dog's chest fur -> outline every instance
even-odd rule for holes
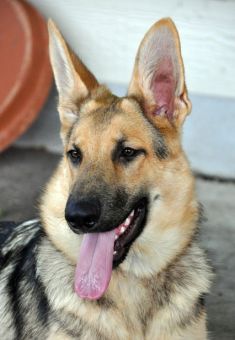
[[[57,250],[42,232],[39,223],[33,223],[15,228],[14,237],[9,237],[2,247],[1,262],[1,310],[0,314],[1,326],[0,334],[2,339],[40,339],[44,338],[55,339],[112,339],[153,339],[153,335],[160,339],[157,334],[170,334],[172,330],[183,329],[199,318],[203,313],[201,302],[200,292],[205,291],[208,284],[208,269],[202,251],[195,245],[189,246],[185,253],[166,269],[159,274],[150,278],[138,278],[132,274],[125,273],[120,270],[114,270],[108,293],[99,300],[93,302],[80,299],[74,292],[74,267],[61,252]]]
[[[47,267],[51,274],[44,275],[45,282],[50,292],[49,297],[54,293],[53,302],[59,324],[63,326],[72,336],[90,339],[153,339],[152,332],[162,334],[185,328],[196,320],[205,312],[202,303],[202,297],[199,292],[205,289],[206,284],[207,269],[202,252],[194,245],[179,259],[165,271],[158,275],[147,278],[140,279],[130,274],[124,274],[121,270],[114,272],[107,294],[101,300],[90,302],[79,299],[73,291],[74,270],[62,257]],[[47,246],[52,252],[48,258],[61,257],[61,253],[55,253],[46,239]],[[56,263],[62,267],[56,269]],[[44,264],[46,259],[41,257]],[[197,259],[201,260],[200,265]],[[50,250],[45,253],[49,254]]]

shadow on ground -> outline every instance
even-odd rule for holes
[[[208,252],[216,272],[216,277],[213,285],[211,294],[207,298],[206,302],[208,311],[208,325],[211,339],[224,340],[235,339],[235,296],[234,292],[235,272],[235,184],[231,183],[221,183],[201,179],[197,179],[197,187],[199,199],[203,203],[208,221],[203,224],[201,231],[201,242]],[[59,156],[54,155],[41,150],[26,150],[13,148],[0,155],[0,220],[8,220],[20,221],[32,218],[38,215],[38,204],[40,195],[43,190],[45,183],[55,168],[59,160]]]

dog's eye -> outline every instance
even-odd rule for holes
[[[138,155],[143,154],[145,154],[145,151],[142,149],[135,149],[128,147],[126,147],[122,149],[119,155],[121,161],[124,162],[129,162],[135,159]]]
[[[133,149],[129,147],[127,147],[121,150],[121,152],[120,157],[129,158],[130,158],[134,157],[137,153],[138,150]]]
[[[127,163],[125,162],[130,162],[135,159],[137,159],[135,158],[141,154],[146,154],[146,151],[143,149],[134,149],[130,147],[124,147],[126,148],[122,148],[119,154],[119,158],[122,162]]]
[[[76,164],[81,162],[82,154],[81,156],[81,151],[79,149],[76,148],[69,150],[67,153],[69,157],[74,164]]]
[[[117,145],[115,149],[113,150],[112,157],[113,162],[117,162],[121,163],[125,165],[133,161],[140,155],[146,155],[146,150],[142,148],[140,149],[136,149],[123,145],[123,141],[120,141]]]

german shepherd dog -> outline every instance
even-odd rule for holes
[[[203,295],[209,291],[211,271],[203,252],[198,245],[197,236],[200,207],[196,199],[194,179],[181,145],[181,133],[182,125],[191,108],[185,84],[179,37],[174,23],[169,19],[162,19],[150,28],[140,45],[127,95],[120,98],[112,94],[106,86],[101,85],[76,55],[72,52],[53,22],[49,21],[50,49],[50,58],[59,95],[58,109],[60,116],[64,155],[46,189],[41,201],[40,220],[29,221],[19,225],[1,223],[0,332],[0,340],[54,339],[113,340],[169,339],[200,340],[207,338],[205,309],[203,303]]]

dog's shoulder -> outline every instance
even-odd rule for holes
[[[0,270],[4,268],[6,257],[9,261],[9,256],[11,257],[12,254],[16,255],[18,253],[33,239],[37,238],[37,234],[40,232],[41,228],[40,221],[37,219],[36,219],[18,223],[5,221],[0,223]]]
[[[48,308],[46,296],[40,280],[37,274],[37,252],[43,233],[40,220],[34,219],[18,224],[5,222],[0,224],[1,243],[0,254],[0,302],[1,306],[0,313],[0,339],[33,339],[46,338],[47,330],[47,312]]]
[[[10,221],[3,221],[1,222],[0,223],[0,248],[2,248],[7,241],[10,236],[14,231],[14,230],[17,226],[17,223]]]

